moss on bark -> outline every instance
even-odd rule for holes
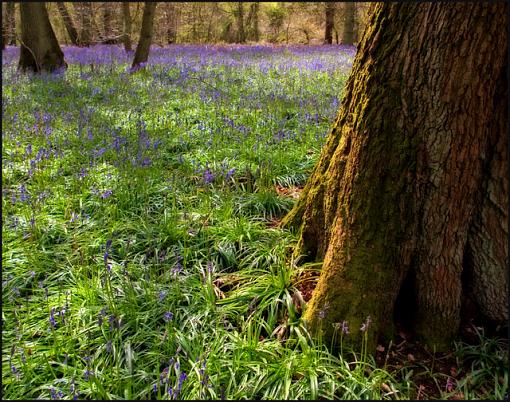
[[[477,200],[484,187],[484,169],[479,157],[490,147],[492,136],[506,135],[500,127],[493,133],[494,97],[498,78],[504,71],[506,35],[494,26],[494,17],[504,26],[506,17],[504,4],[386,4],[376,6],[357,53],[338,116],[319,160],[296,206],[283,221],[283,225],[299,230],[300,237],[296,254],[306,254],[309,260],[324,261],[321,276],[303,317],[313,332],[320,332],[330,344],[335,325],[348,320],[352,333],[343,340],[358,348],[366,335],[359,329],[369,315],[373,320],[368,336],[369,346],[373,347],[378,336],[392,332],[394,305],[405,277],[411,269],[415,280],[406,284],[415,296],[416,314],[414,324],[417,335],[432,347],[445,349],[459,330],[462,262],[470,226],[476,213]]]

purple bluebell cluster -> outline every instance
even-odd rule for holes
[[[194,274],[193,255],[183,251],[194,244],[175,245],[179,232],[191,243],[204,240],[208,228],[189,223],[194,206],[182,198],[190,194],[209,197],[211,211],[221,206],[220,191],[236,196],[244,191],[247,175],[262,165],[268,169],[267,181],[272,187],[277,174],[291,174],[313,159],[304,156],[310,146],[319,149],[340,101],[339,87],[329,83],[343,83],[356,48],[340,46],[194,46],[153,47],[143,72],[130,75],[131,54],[126,54],[121,46],[97,46],[88,48],[62,47],[70,68],[60,74],[31,76],[15,73],[20,49],[8,46],[3,55],[2,139],[3,147],[5,249],[21,250],[20,263],[12,264],[23,279],[35,288],[32,296],[45,308],[41,323],[52,330],[46,336],[65,337],[70,321],[70,305],[51,307],[63,293],[55,284],[52,263],[34,268],[37,275],[30,275],[32,262],[41,254],[31,255],[28,263],[23,260],[34,250],[43,250],[57,270],[68,269],[89,275],[99,260],[102,284],[110,284],[97,292],[112,290],[113,298],[127,297],[119,289],[119,281],[138,275],[132,255],[155,255],[153,260],[169,283],[161,283],[152,293],[158,312],[156,316],[169,329],[183,317],[174,308],[172,285],[182,283],[181,273]],[[91,338],[106,331],[107,340],[94,338],[85,350],[90,354],[99,345],[105,361],[110,361],[119,336],[129,336],[130,325],[120,326],[132,318],[116,300],[99,310],[93,310],[93,328],[88,328]],[[172,399],[184,398],[187,376],[177,360],[178,351],[156,383],[148,385],[148,391]],[[83,381],[95,380],[83,385],[82,393],[90,398],[91,383],[103,380],[88,357],[80,367],[70,351],[69,363],[64,359],[65,369],[73,368]],[[169,211],[169,220],[153,231],[133,226],[133,243],[125,247],[123,220],[138,216],[149,225],[153,220],[160,224],[163,211]],[[10,311],[30,289],[12,279],[5,280],[10,299],[5,301]],[[216,255],[210,255],[201,271],[206,281],[224,267]],[[113,258],[133,267],[124,277],[109,275]],[[210,385],[206,361],[197,361],[202,389]],[[152,253],[154,233],[164,238],[163,253]],[[278,163],[299,148],[301,152],[280,171]],[[76,399],[79,395],[73,380],[64,398]],[[24,367],[14,360],[10,365],[13,376],[19,376]],[[110,238],[99,247],[91,247],[107,235],[115,239],[115,251]],[[63,398],[56,386],[50,392],[52,399]],[[48,269],[48,282],[37,277]],[[344,321],[340,330],[345,335],[350,331]],[[154,282],[153,271],[143,278]],[[215,215],[206,225],[215,225]],[[62,249],[66,250],[65,258],[60,258]],[[326,318],[326,308],[320,314]],[[153,264],[149,257],[144,263]]]

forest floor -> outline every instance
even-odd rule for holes
[[[19,48],[9,47],[3,52],[2,141],[2,392],[5,399],[410,399],[440,398],[445,399],[502,399],[508,393],[508,341],[476,329],[473,343],[459,342],[447,357],[431,354],[401,333],[393,345],[379,346],[376,356],[332,353],[320,340],[310,338],[302,322],[296,296],[309,297],[317,265],[296,262],[290,258],[296,235],[277,226],[280,218],[292,207],[314,165],[340,103],[342,91],[356,48],[337,46],[180,46],[153,48],[148,66],[134,74],[129,74],[130,56],[117,46],[98,46],[86,49],[63,48],[69,67],[65,73],[36,76],[19,75],[16,70]]]

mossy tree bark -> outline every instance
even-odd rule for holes
[[[31,70],[37,73],[44,71],[52,72],[57,69],[67,67],[62,50],[61,50],[49,20],[45,2],[38,3],[22,2],[20,6],[22,37],[19,64],[20,70]]]
[[[324,44],[332,44],[333,38],[333,34],[335,15],[335,2],[325,2],[325,23],[324,40]]]
[[[397,297],[404,303],[416,333],[423,341],[439,350],[449,347],[459,328],[462,292],[472,293],[482,312],[494,319],[507,320],[508,258],[508,186],[506,175],[508,169],[506,60],[507,54],[506,4],[502,3],[379,3],[375,7],[358,49],[339,112],[318,162],[296,206],[283,221],[283,225],[299,229],[298,254],[305,254],[309,260],[323,261],[322,273],[303,318],[313,332],[320,331],[327,340],[333,337],[335,323],[348,321],[351,333],[344,339],[359,348],[361,336],[360,327],[368,315],[373,319],[368,338],[372,348],[378,336],[392,334]]]
[[[74,24],[73,20],[66,7],[64,2],[57,2],[56,4],[63,21],[70,40],[73,45],[78,46],[79,42],[78,41],[78,32]]]
[[[158,3],[152,2],[145,2],[142,20],[142,24],[141,28],[139,41],[135,52],[134,59],[132,65],[133,68],[138,67],[143,63],[147,62],[149,55],[150,47],[152,40],[155,10]]]

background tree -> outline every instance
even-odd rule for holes
[[[167,2],[164,9],[165,15],[166,24],[165,25],[165,29],[166,43],[169,44],[175,43],[177,38],[177,11],[176,4],[171,2]]]
[[[15,7],[15,2],[6,2],[5,12],[5,16],[6,36],[6,43],[9,45],[16,46],[16,30]]]
[[[506,70],[508,44],[506,30],[506,3],[441,4],[431,3],[377,3],[360,44],[339,113],[320,158],[297,204],[285,219],[283,224],[299,229],[298,254],[305,254],[309,260],[324,261],[320,277],[303,318],[313,332],[322,331],[325,339],[332,339],[335,324],[347,320],[352,331],[345,339],[359,347],[361,325],[370,315],[372,322],[368,340],[373,348],[377,335],[390,336],[393,332],[393,316],[399,316],[414,329],[419,338],[439,349],[447,348],[459,329],[462,294],[470,295],[489,318],[508,320],[508,262],[508,185],[507,120],[508,102]]]
[[[64,57],[56,38],[49,20],[47,10],[44,2],[37,3],[23,2],[20,5],[21,25],[22,35],[19,65],[20,70],[31,70],[35,72],[48,71],[50,72],[68,65],[64,62]]]
[[[2,29],[2,49],[5,49],[6,43],[7,45],[8,37],[7,27],[6,20],[6,7],[3,1],[1,5],[2,9],[2,22],[3,20]]]
[[[92,6],[90,2],[78,2],[73,4],[79,17],[80,25],[79,40],[80,46],[90,46],[92,39]]]
[[[251,38],[256,42],[260,41],[259,40],[260,35],[259,22],[259,10],[260,6],[259,2],[254,2],[250,7],[250,13],[252,24],[252,33]]]
[[[72,44],[76,46],[79,44],[78,37],[78,33],[71,16],[68,11],[66,6],[64,2],[56,2],[56,4],[67,32],[70,40]]]
[[[123,41],[126,52],[132,51],[132,43],[131,39],[132,25],[130,10],[130,6],[128,2],[122,2],[123,22]]]
[[[154,17],[157,3],[153,2],[145,2],[143,15],[139,41],[135,52],[134,59],[132,65],[133,68],[139,67],[141,63],[147,62],[150,50],[152,40],[152,36],[154,21]]]
[[[112,44],[116,42],[114,38],[114,33],[112,27],[114,17],[113,13],[115,8],[111,7],[115,4],[107,1],[102,3],[103,15],[103,43],[108,44]]]
[[[240,43],[244,43],[245,41],[244,18],[244,7],[243,2],[237,2],[237,10],[236,15],[238,34],[238,42]]]
[[[324,43],[327,44],[332,44],[334,24],[335,18],[335,2],[325,2],[325,20]]]
[[[340,43],[350,45],[354,44],[356,40],[355,29],[355,25],[356,7],[355,3],[349,2],[345,2],[343,5],[343,20],[342,39]]]

